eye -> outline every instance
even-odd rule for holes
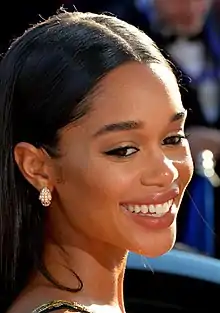
[[[139,149],[135,147],[130,146],[127,146],[123,147],[119,147],[115,149],[105,152],[106,155],[113,156],[120,158],[123,158],[128,157],[134,154],[139,151]]]
[[[187,139],[187,136],[186,135],[182,135],[178,134],[180,135],[175,135],[167,137],[163,140],[162,145],[178,145],[182,144],[183,140]]]

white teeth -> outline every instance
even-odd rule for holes
[[[141,207],[139,205],[135,205],[134,208],[135,213],[139,213],[141,211]]]
[[[124,208],[133,213],[139,214],[143,214],[150,215],[156,217],[162,216],[163,215],[168,212],[172,204],[173,200],[170,200],[166,202],[161,204],[153,205],[154,204],[146,205],[123,205]]]
[[[154,205],[149,205],[148,207],[148,211],[151,213],[156,213],[156,206]]]
[[[141,210],[141,212],[145,214],[148,213],[148,206],[146,205],[142,205]]]
[[[130,205],[126,206],[126,209],[130,211],[130,212],[134,212],[135,210],[134,211],[134,206],[133,205]]]

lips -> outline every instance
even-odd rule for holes
[[[146,206],[150,209],[147,211],[151,212],[150,208],[152,208],[152,210],[154,210],[152,206],[163,205],[174,199],[179,195],[180,191],[178,186],[176,186],[171,189],[165,192],[160,192],[146,195],[144,198],[134,199],[122,202],[122,203],[119,204],[123,206],[124,207],[129,207],[142,206]]]
[[[143,229],[155,231],[169,228],[174,222],[176,218],[178,212],[178,208],[175,203],[175,199],[180,193],[180,188],[176,185],[166,191],[154,193],[149,194],[142,198],[133,199],[120,203],[121,210],[129,220],[142,227]]]

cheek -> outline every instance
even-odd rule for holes
[[[108,162],[101,160],[91,164],[87,172],[84,172],[83,177],[82,175],[83,183],[88,192],[89,195],[96,198],[96,201],[105,202],[109,204],[116,205],[120,202],[122,197],[130,187],[133,180],[133,172],[128,170],[128,164],[117,163],[113,162]]]
[[[114,240],[118,240],[119,233],[117,232],[121,229],[120,218],[119,203],[124,200],[124,196],[130,188],[132,177],[128,169],[125,171],[126,167],[113,162],[109,163],[95,158],[89,161],[86,167],[80,163],[76,166],[76,163],[66,162],[66,165],[63,169],[63,174],[64,182],[57,185],[57,189],[59,196],[59,202],[72,228],[76,228],[79,229],[88,235],[98,237],[102,236],[103,240],[109,240],[113,236],[117,236]],[[115,229],[114,234],[112,234],[112,229]]]
[[[179,175],[179,179],[183,189],[184,191],[186,187],[187,187],[192,177],[194,168],[192,158],[190,153],[186,153],[185,157],[180,160],[175,162],[175,165],[178,171]]]
[[[62,201],[69,202],[73,205],[88,206],[96,206],[97,209],[102,207],[106,204],[111,205],[117,205],[122,199],[123,194],[125,194],[131,184],[133,177],[132,172],[127,169],[128,165],[115,162],[107,162],[100,158],[89,158],[85,160],[79,159],[75,162],[74,160],[64,160],[62,168],[62,174],[63,182],[58,184],[57,188]]]

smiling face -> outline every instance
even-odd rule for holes
[[[129,63],[110,72],[101,82],[99,90],[92,100],[92,110],[75,125],[70,125],[61,131],[59,148],[62,156],[53,161],[56,176],[62,175],[62,179],[54,180],[54,193],[52,207],[49,211],[53,220],[55,232],[58,224],[64,234],[68,232],[68,238],[69,244],[73,243],[74,238],[86,237],[92,242],[98,242],[150,256],[157,256],[169,250],[174,243],[176,230],[176,216],[183,193],[192,175],[192,162],[187,140],[184,137],[184,122],[186,114],[181,102],[179,91],[175,78],[171,71],[163,65],[153,65],[149,67],[145,65],[136,63]]]

